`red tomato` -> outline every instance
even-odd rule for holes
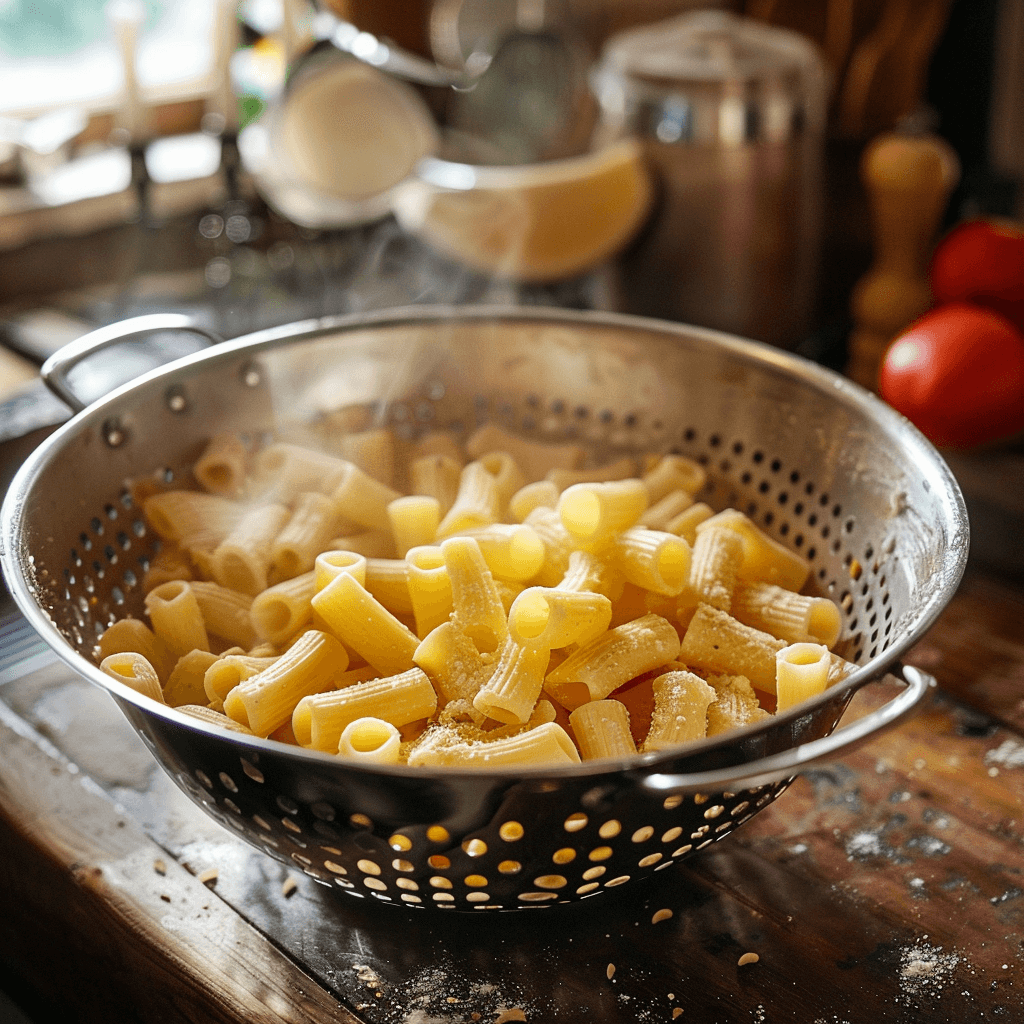
[[[917,426],[937,447],[967,447],[1009,437],[1024,430],[1024,336],[1004,317],[990,310],[968,303],[952,303],[932,309],[901,334],[887,350],[880,372],[880,396]]]
[[[1019,328],[1024,329],[1024,225],[1005,220],[975,219],[960,223],[944,236],[934,251],[930,267],[930,282],[936,305],[965,300],[994,309],[1006,316]]]

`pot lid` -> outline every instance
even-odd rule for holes
[[[816,78],[821,74],[821,61],[813,41],[797,33],[724,11],[700,11],[623,32],[611,38],[604,51],[604,65],[636,78],[679,83],[750,82],[789,76]]]

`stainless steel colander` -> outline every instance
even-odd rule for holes
[[[967,560],[968,528],[962,497],[946,465],[916,430],[875,397],[829,371],[774,349],[704,330],[629,317],[550,310],[417,309],[299,323],[216,345],[137,379],[76,415],[29,458],[12,485],[2,510],[2,563],[15,600],[33,625],[71,667],[110,693],[170,776],[217,820],[260,849],[349,894],[416,908],[506,910],[571,902],[651,874],[724,837],[782,793],[800,769],[837,756],[912,710],[933,681],[898,660],[922,636],[954,593]],[[217,729],[151,703],[102,674],[91,658],[99,635],[113,619],[142,611],[141,577],[157,543],[130,497],[127,480],[158,470],[169,480],[189,481],[189,467],[211,435],[231,428],[254,442],[311,429],[325,416],[354,406],[406,438],[440,426],[462,434],[489,420],[535,439],[584,441],[598,462],[628,452],[681,452],[707,465],[710,482],[702,498],[715,507],[735,506],[811,561],[813,588],[837,601],[844,615],[838,652],[861,667],[837,687],[765,723],[671,751],[561,769],[485,772],[371,767]],[[182,317],[148,317],[97,332],[55,357],[44,373],[56,391],[76,403],[69,379],[73,365],[102,346],[154,329],[195,329]],[[883,707],[836,731],[839,718],[861,685],[898,672],[905,687]]]

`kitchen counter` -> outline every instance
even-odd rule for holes
[[[161,771],[106,694],[75,677],[30,635],[17,615],[4,620],[0,669],[0,955],[45,1009],[76,1021],[287,1021],[413,1024],[440,1022],[686,1021],[821,1024],[956,1024],[1024,1018],[1024,587],[972,569],[943,616],[907,659],[936,675],[939,685],[920,713],[835,764],[809,772],[732,836],[643,883],[631,884],[580,904],[503,914],[416,913],[333,891],[251,849],[193,805]],[[893,695],[884,682],[857,696],[848,718]]]

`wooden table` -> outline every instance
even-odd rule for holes
[[[107,696],[69,673],[11,618],[5,620],[0,685],[0,954],[42,1010],[76,1021],[329,1021],[404,1024],[439,1022],[699,1022],[703,1024],[831,1024],[1016,1022],[1024,1013],[1024,586],[971,570],[950,607],[909,659],[936,675],[941,686],[921,713],[835,764],[810,772],[733,835],[681,865],[586,903],[534,912],[483,915],[414,913],[337,894],[251,849],[193,805],[156,765]],[[857,698],[850,715],[892,696],[882,684]]]

